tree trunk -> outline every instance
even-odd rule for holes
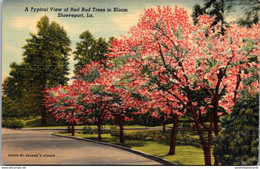
[[[101,135],[101,122],[99,122],[97,123],[98,131],[98,140],[101,141],[102,140]]]
[[[195,110],[193,104],[192,106],[192,101],[190,93],[190,90],[187,86],[186,89],[187,95],[189,102],[190,110],[193,116],[193,117],[197,131],[199,135],[199,136],[202,146],[204,153],[204,157],[205,165],[211,165],[211,159],[210,146],[208,149],[207,143],[204,136],[203,135],[199,122],[198,117]]]
[[[167,119],[165,115],[164,114],[163,125],[163,132],[167,131],[166,130],[166,121]]]
[[[215,115],[215,118],[214,121],[215,119],[214,123],[214,127],[215,129],[214,128],[215,132],[215,136],[216,138],[219,134],[219,129],[218,120],[218,116]],[[218,165],[218,161],[216,157],[214,157],[214,165]]]
[[[215,156],[214,158],[215,162],[214,161],[214,165],[218,165],[218,160]]]
[[[211,154],[210,150],[211,146],[211,143],[208,145],[206,141],[204,136],[203,135],[201,128],[200,128],[198,120],[195,114],[192,115],[195,115],[194,118],[195,123],[197,131],[199,135],[203,150],[204,154],[204,157],[205,165],[211,165]],[[211,142],[211,138],[208,138],[208,141]]]
[[[46,126],[47,125],[46,121],[46,117],[47,113],[46,114],[46,109],[43,105],[41,111],[41,126]]]
[[[210,147],[206,145],[203,145],[204,158],[205,164],[206,165],[211,165],[211,156]]]
[[[178,121],[179,117],[176,113],[175,115],[174,113],[173,124],[171,135],[170,149],[168,155],[175,155],[175,154],[176,138],[178,130]]]
[[[68,130],[67,128],[69,134],[71,131],[70,127],[70,123],[68,123]]]
[[[72,123],[71,126],[71,130],[72,136],[75,136],[75,132],[74,123]]]
[[[166,130],[166,125],[164,121],[163,123],[163,132],[167,131]]]
[[[124,131],[123,124],[123,118],[125,117],[119,116],[118,118],[119,122],[120,134],[120,143],[124,143],[124,136],[123,129]]]
[[[112,124],[117,125],[116,123],[116,119],[114,117],[113,122],[114,123]]]
[[[214,113],[213,111],[214,117],[214,130],[215,136],[216,138],[219,134],[219,127],[218,122],[219,120],[217,112],[218,114],[218,101],[216,98],[213,103],[214,109],[213,108]],[[218,165],[218,161],[216,157],[214,157],[214,165]]]

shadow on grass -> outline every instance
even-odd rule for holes
[[[40,118],[36,118],[25,122],[25,126],[28,127],[36,127],[40,126],[41,120]]]
[[[163,157],[170,156],[174,156],[172,155],[164,154],[166,155],[161,155],[157,157]]]
[[[102,138],[101,142],[108,142],[110,143],[119,145],[124,146],[129,148],[136,147],[141,147],[145,146],[145,142],[143,141],[137,140],[125,139],[125,143],[120,143],[120,139],[117,137],[111,137],[109,138]],[[87,136],[89,137],[82,137],[84,138],[93,140],[97,141],[101,141],[96,137],[91,137]]]
[[[82,138],[89,139],[98,141],[100,140],[96,137],[84,137]],[[103,137],[102,140],[105,140]]]
[[[139,141],[128,139],[127,139],[125,143],[126,144],[122,144],[125,146],[130,148],[135,147],[141,147],[145,146],[145,142],[143,141],[137,140]]]
[[[31,117],[31,119],[29,120],[25,120],[25,127],[41,127],[41,119],[38,115],[37,117]],[[46,126],[63,126],[67,124],[60,122],[58,122],[53,118],[49,116],[47,116],[46,119]]]
[[[83,138],[97,141],[106,142],[110,142],[110,139],[106,138],[102,138],[100,141],[97,137],[81,137]]]

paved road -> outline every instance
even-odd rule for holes
[[[127,151],[105,145],[95,143],[72,139],[59,137],[50,135],[53,131],[14,130],[2,128],[2,164],[5,165],[162,165],[160,163],[132,153]]]

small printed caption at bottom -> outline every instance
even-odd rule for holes
[[[8,154],[8,157],[55,157],[55,154],[43,154],[40,153],[36,154]]]

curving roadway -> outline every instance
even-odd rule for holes
[[[67,138],[53,136],[50,134],[54,131],[46,130],[17,130],[2,128],[2,165],[163,165],[163,164],[133,153],[120,149],[106,145]]]

